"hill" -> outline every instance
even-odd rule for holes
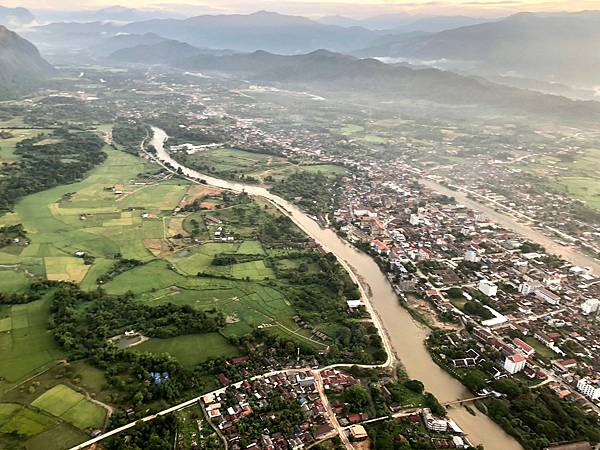
[[[230,15],[205,15],[182,20],[167,19],[138,22],[124,26],[122,31],[138,34],[152,32],[164,37],[189,43],[191,45],[208,48],[228,48],[241,52],[249,52],[261,49],[272,52],[290,54],[312,51],[322,47],[338,51],[346,51],[365,46],[380,34],[358,27],[349,28],[322,24],[303,17],[284,15],[262,11],[253,14],[245,15],[238,14]]]
[[[413,101],[423,101],[463,108],[473,108],[473,113],[481,114],[492,111],[568,120],[598,120],[600,116],[600,102],[579,102],[556,96],[542,94],[492,83],[484,80],[429,68],[419,69],[403,66],[386,64],[373,59],[361,59],[322,50],[303,55],[277,55],[262,51],[250,54],[219,56],[200,55],[179,62],[178,66],[188,69],[235,74],[246,79],[266,83],[282,83],[306,86],[334,91],[341,91],[380,100],[397,101],[409,99]]]
[[[138,34],[121,34],[104,39],[90,47],[90,50],[97,55],[106,56],[114,52],[124,49],[139,46],[145,46],[157,44],[165,41],[166,39],[153,33],[147,33],[142,35]]]
[[[405,13],[403,14],[384,14],[363,19],[354,19],[342,16],[328,16],[318,19],[320,23],[347,27],[351,26],[362,27],[371,30],[384,30],[391,31],[395,33],[403,33],[419,31],[426,32],[439,32],[444,30],[467,26],[485,22],[486,19],[464,16],[441,16],[413,15]]]
[[[113,60],[124,62],[150,64],[170,64],[180,60],[193,57],[200,54],[212,54],[221,55],[222,51],[202,49],[195,47],[183,42],[172,40],[164,40],[155,44],[145,45],[139,45],[118,50],[109,56]]]
[[[447,68],[458,69],[470,68],[481,73],[487,72],[497,74],[508,73],[512,76],[581,85],[597,85],[600,72],[600,54],[597,50],[597,45],[600,40],[600,11],[587,11],[586,12],[546,14],[534,13],[520,13],[496,22],[486,23],[449,30],[408,41],[401,36],[397,40],[391,39],[383,45],[379,44],[364,49],[355,54],[362,56],[397,57],[423,61],[444,61]]]
[[[21,7],[13,8],[9,8],[0,6],[0,25],[12,27],[17,27],[25,25],[32,23],[36,19],[30,11],[26,9]]]
[[[4,96],[12,94],[31,87],[37,82],[50,75],[54,70],[51,65],[42,58],[35,46],[15,33],[0,25],[0,96]]]

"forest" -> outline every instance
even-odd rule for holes
[[[9,210],[17,200],[27,195],[57,186],[72,183],[83,179],[88,171],[105,160],[106,154],[102,151],[103,143],[99,137],[90,132],[72,132],[62,128],[55,130],[45,144],[42,136],[21,141],[16,145],[15,154],[17,158],[15,164],[3,165],[0,171],[2,178],[0,182],[0,210]]]

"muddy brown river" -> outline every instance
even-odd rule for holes
[[[331,229],[325,229],[294,205],[271,193],[263,187],[228,181],[212,177],[180,165],[169,155],[164,146],[167,137],[164,131],[153,127],[154,133],[151,143],[156,148],[158,157],[161,161],[166,162],[176,169],[181,168],[183,174],[191,178],[201,179],[210,185],[266,198],[286,211],[296,224],[328,251],[332,252],[345,262],[359,279],[366,291],[370,293],[369,299],[391,341],[394,351],[411,378],[419,379],[424,383],[426,390],[434,394],[442,403],[472,397],[471,393],[460,383],[433,362],[423,344],[430,330],[415,322],[406,310],[400,306],[398,299],[387,279],[374,261],[367,255],[357,250],[338,236]],[[523,448],[516,441],[485,415],[476,410],[476,416],[471,415],[464,407],[449,408],[449,414],[465,432],[472,444],[483,444],[486,450],[518,450]]]

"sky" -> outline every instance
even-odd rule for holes
[[[324,1],[304,0],[155,0],[88,0],[0,0],[2,6],[24,6],[31,9],[88,9],[99,8],[118,4],[125,7],[148,9],[165,9],[191,15],[210,13],[245,13],[263,10],[314,17],[336,14],[353,17],[364,17],[386,13],[399,13],[453,15],[459,14],[483,16],[489,17],[506,15],[521,11],[568,11],[600,9],[600,0],[353,0],[330,0]]]

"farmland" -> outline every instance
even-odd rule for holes
[[[31,405],[56,417],[59,417],[80,429],[93,428],[101,428],[104,423],[106,412],[104,408],[85,399],[82,394],[73,390],[67,386],[59,384],[43,394],[32,402]]]
[[[155,306],[169,303],[190,306],[202,310],[218,309],[227,319],[221,336],[239,337],[260,329],[320,349],[325,346],[312,338],[310,332],[299,328],[292,318],[299,313],[288,294],[289,280],[278,280],[280,273],[302,266],[306,276],[320,273],[319,265],[306,258],[312,251],[303,249],[308,243],[305,236],[270,205],[261,201],[201,186],[196,186],[163,173],[132,155],[106,147],[107,160],[80,182],[54,188],[24,197],[15,207],[14,212],[0,219],[0,225],[22,224],[27,238],[19,244],[0,249],[0,261],[9,265],[0,272],[0,289],[7,292],[26,291],[29,284],[36,279],[74,282],[87,291],[102,286],[108,294],[121,295],[131,291],[138,301]],[[18,364],[3,364],[5,382],[15,383],[58,359],[62,354],[45,328],[48,318],[48,299],[28,304],[2,308],[0,325],[4,362],[18,361]],[[155,353],[168,352],[185,364],[193,365],[214,357],[239,354],[237,349],[216,335],[182,336],[164,340],[152,339],[138,348]],[[335,166],[312,166],[307,170],[340,174],[345,170]],[[134,266],[122,269],[123,261],[137,261]],[[19,340],[19,330],[25,328],[29,331]],[[191,344],[195,350],[192,355],[187,349]],[[288,251],[280,245],[285,241]],[[233,157],[225,152],[224,159]],[[300,251],[289,258],[285,255]]]
[[[180,154],[176,156],[187,165],[202,171],[226,178],[243,178],[247,181],[256,181],[266,183],[282,181],[294,173],[302,172],[315,173],[319,172],[328,177],[334,178],[338,176],[347,174],[347,170],[340,166],[329,164],[313,164],[293,162],[286,158],[264,153],[252,152],[226,148],[202,151],[189,155]]]
[[[173,356],[185,366],[192,367],[210,359],[223,358],[228,359],[239,355],[238,349],[227,342],[225,338],[216,333],[210,333],[202,335],[184,335],[168,339],[152,339],[138,346],[134,347],[134,351],[142,351],[154,353],[167,353]]]
[[[557,157],[545,155],[537,157],[527,164],[522,165],[523,169],[543,178],[549,183],[552,188],[571,197],[584,201],[586,205],[600,211],[600,181],[599,177],[600,169],[600,149],[588,149],[572,161],[570,160],[562,160]]]

